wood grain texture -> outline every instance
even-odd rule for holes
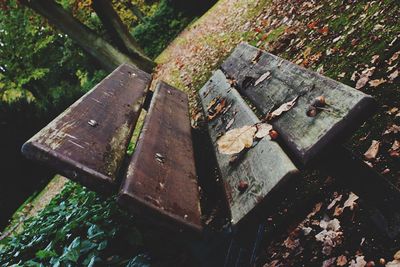
[[[375,109],[375,103],[372,97],[343,84],[296,65],[290,62],[246,44],[242,42],[223,63],[221,67],[222,71],[229,77],[236,80],[238,90],[253,103],[262,114],[266,114],[283,104],[299,96],[296,105],[289,111],[285,113],[272,122],[273,126],[280,134],[285,144],[301,163],[306,164],[328,147],[336,145],[353,132]],[[323,95],[326,99],[328,110],[320,111],[314,118],[306,115],[307,109],[317,97]],[[258,79],[268,71],[270,76],[255,85]],[[259,54],[259,58],[255,63],[253,59]]]
[[[227,109],[208,123],[208,127],[211,139],[213,143],[222,178],[223,178],[232,218],[231,223],[235,225],[260,203],[269,193],[280,185],[287,179],[295,175],[298,171],[292,162],[276,142],[264,138],[246,152],[240,162],[234,166],[229,164],[231,156],[219,153],[217,146],[217,141],[218,137],[225,133],[227,124],[234,118],[233,124],[230,129],[239,128],[248,125],[252,125],[260,121],[254,114],[236,90],[230,86],[224,74],[218,69],[211,78],[199,92],[203,108],[206,114],[209,103],[214,99],[218,98],[225,99]],[[240,180],[246,181],[249,186],[245,192],[241,193],[238,189],[238,185]]]
[[[200,203],[195,166],[190,123],[189,118],[188,99],[186,94],[162,82],[157,85],[153,99],[134,153],[123,181],[118,200],[121,205],[135,213],[147,215],[152,221],[174,230],[189,232],[198,232],[202,230]]]
[[[124,63],[91,90],[72,105],[23,145],[22,150],[23,154],[29,158],[39,161],[54,168],[57,172],[94,190],[102,192],[111,192],[117,188],[117,178],[131,136],[142,106],[151,79],[150,75]]]

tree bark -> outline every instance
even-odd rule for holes
[[[147,68],[151,68],[154,67],[154,63],[146,56],[129,32],[127,27],[123,23],[111,4],[111,1],[107,0],[93,0],[93,8],[99,17],[105,27],[107,31],[116,42],[121,51],[127,53],[130,57],[135,58],[139,58],[142,60],[142,64]]]
[[[150,73],[152,69],[147,62],[142,60],[139,58],[132,58],[120,52],[110,44],[99,36],[86,26],[76,19],[53,0],[20,0],[21,3],[30,8],[48,20],[50,24],[51,24],[66,34],[76,42],[87,52],[99,61],[105,70],[110,71],[110,72],[123,63],[129,63]]]

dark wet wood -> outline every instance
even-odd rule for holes
[[[275,129],[280,133],[285,145],[303,165],[307,163],[326,149],[337,144],[347,137],[367,118],[371,115],[375,108],[375,104],[372,97],[350,87],[306,69],[244,43],[241,43],[225,61],[221,67],[224,73],[229,77],[236,80],[239,91],[252,102],[263,115],[268,113],[277,108],[282,104],[299,97],[295,106],[289,111],[283,114],[272,122]],[[317,96],[325,96],[327,104],[326,110],[321,111],[314,117],[308,117],[305,112]],[[255,85],[258,79],[268,71],[270,76]],[[258,59],[254,60],[258,54]]]
[[[116,189],[118,176],[132,132],[136,123],[151,79],[151,75],[125,64],[119,67],[90,91],[72,105],[38,133],[23,145],[22,151],[27,157],[41,162],[52,167],[59,173],[96,191],[110,192]]]
[[[188,99],[186,94],[166,84],[161,82],[154,93],[153,99],[134,153],[123,181],[118,201],[124,207],[129,209],[133,212],[147,215],[153,221],[175,230],[193,230],[197,232],[202,230],[200,203],[195,167],[188,107]]]
[[[203,107],[206,114],[209,103],[215,98],[225,99],[226,103],[226,110],[208,123],[209,133],[214,146],[217,159],[223,180],[225,185],[225,189],[230,208],[233,226],[239,222],[263,200],[269,193],[298,172],[295,166],[276,142],[264,138],[253,147],[248,150],[237,163],[233,165],[229,163],[231,156],[219,153],[217,146],[217,141],[218,137],[225,133],[227,125],[233,119],[230,129],[239,128],[248,125],[252,125],[260,121],[258,119],[235,89],[231,87],[224,75],[219,69],[204,86],[199,92]],[[249,186],[245,192],[241,193],[238,189],[238,185],[241,180],[247,182]]]

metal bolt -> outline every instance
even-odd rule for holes
[[[93,120],[89,120],[88,123],[90,126],[95,127],[98,125],[98,122],[92,119]]]

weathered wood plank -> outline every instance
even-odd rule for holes
[[[266,197],[269,192],[275,189],[288,178],[296,174],[298,170],[276,142],[264,138],[246,152],[240,162],[234,165],[229,163],[231,156],[219,153],[216,142],[219,136],[226,132],[227,124],[231,124],[230,129],[239,128],[248,125],[252,125],[260,121],[254,114],[235,89],[231,87],[223,73],[219,69],[204,86],[199,92],[203,108],[206,113],[209,103],[215,99],[225,100],[225,109],[220,115],[209,121],[208,126],[209,131],[214,147],[221,174],[224,180],[226,192],[230,207],[233,225],[237,224],[244,217],[260,202]],[[238,190],[238,185],[241,180],[248,183],[248,189],[242,193]]]
[[[23,145],[22,150],[23,154],[29,158],[40,161],[54,168],[57,172],[94,190],[104,192],[109,192],[117,188],[117,176],[124,158],[126,149],[141,109],[151,79],[151,75],[125,64],[119,67],[90,91],[72,105]]]
[[[354,129],[374,111],[375,104],[372,97],[343,84],[296,65],[290,62],[246,44],[242,42],[225,61],[221,67],[224,73],[229,77],[236,80],[239,91],[251,101],[261,113],[265,114],[285,103],[299,97],[295,106],[272,122],[273,126],[280,134],[285,144],[300,161],[305,164],[331,145],[335,145],[351,134]],[[306,112],[317,96],[324,96],[328,104],[314,117],[308,117]],[[269,73],[268,77],[255,85],[257,80],[264,74]],[[258,54],[258,59],[254,60]]]
[[[200,203],[195,167],[188,107],[188,99],[186,94],[162,82],[157,87],[152,100],[149,112],[147,116],[133,156],[129,164],[128,171],[124,178],[118,200],[121,205],[135,213],[146,214],[159,224],[163,224],[171,229],[202,231]]]

